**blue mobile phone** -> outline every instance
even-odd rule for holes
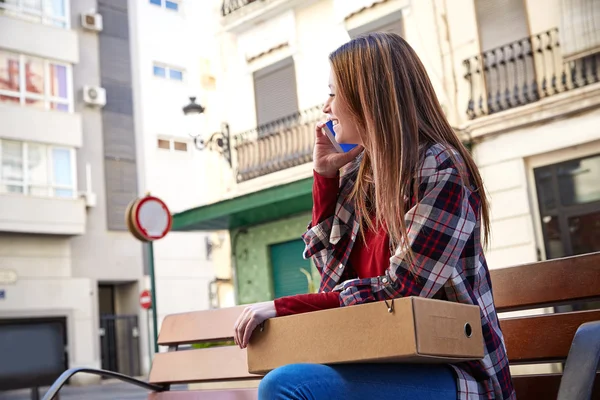
[[[342,144],[338,143],[335,139],[335,132],[333,128],[333,121],[330,120],[326,122],[327,123],[323,126],[323,130],[326,134],[338,152],[347,152],[357,146],[356,144]]]

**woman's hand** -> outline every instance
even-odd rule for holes
[[[313,152],[313,156],[314,170],[322,176],[328,178],[334,178],[340,169],[358,156],[364,148],[361,146],[357,146],[348,152],[346,153],[339,153],[329,139],[326,134],[322,132],[322,128],[326,123],[318,123],[315,132],[315,144]]]
[[[241,348],[246,348],[249,342],[251,335],[255,328],[267,319],[276,317],[277,315],[274,301],[264,302],[250,305],[244,309],[242,313],[238,318],[234,326],[234,342]]]

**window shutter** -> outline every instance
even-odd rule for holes
[[[290,57],[254,73],[254,81],[256,108],[257,122],[259,126],[272,121],[288,116],[292,115],[298,112],[298,103],[295,70],[293,59]]]
[[[402,11],[398,10],[376,20],[357,27],[348,31],[351,38],[354,38],[360,35],[373,32],[384,32],[395,33],[401,36],[404,36],[404,32],[402,20]]]
[[[561,25],[559,30],[563,57],[568,61],[584,57],[588,55],[600,52],[600,3],[596,0],[561,0]]]
[[[475,3],[480,36],[480,40],[482,51],[485,52],[510,43],[530,36],[524,4],[523,0],[477,0]]]
[[[394,33],[400,36],[403,36],[403,29],[401,20],[397,20],[389,24],[383,26],[378,29],[376,30],[380,32]]]

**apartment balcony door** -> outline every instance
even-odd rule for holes
[[[547,259],[576,255],[600,251],[600,154],[594,156],[582,158],[543,167],[534,170],[542,228]]]
[[[534,171],[542,228],[546,258],[550,259],[571,256],[600,251],[600,154],[537,168]],[[600,308],[600,302],[594,302],[580,307],[580,309]]]

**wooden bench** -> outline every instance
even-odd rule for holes
[[[502,319],[501,324],[511,365],[567,362],[563,374],[548,374],[528,376],[512,376],[518,400],[533,399],[581,400],[591,398],[585,394],[596,379],[592,399],[600,399],[600,380],[596,373],[600,352],[600,309],[596,310],[581,311]],[[499,312],[526,310],[564,305],[573,305],[600,299],[600,252],[590,254],[522,265],[517,267],[499,269],[490,271],[496,307]],[[581,327],[581,324],[596,322]]]
[[[51,400],[70,377],[79,372],[84,372],[113,377],[148,389],[150,400],[196,400],[207,399],[230,400],[248,400],[257,398],[256,387],[261,377],[248,374],[246,352],[234,346],[227,346],[198,349],[183,349],[188,344],[231,340],[234,323],[244,306],[230,308],[177,314],[166,317],[160,330],[159,345],[168,346],[169,350],[155,355],[148,381],[144,382],[112,372],[78,368],[66,371],[47,392],[43,400]],[[501,324],[511,365],[567,361],[564,373],[513,377],[519,400],[536,399],[587,400],[595,378],[594,399],[600,399],[600,381],[596,372],[600,351],[600,310],[594,310],[502,319]],[[501,312],[533,309],[600,299],[600,252],[588,255],[535,263],[491,271],[496,307]],[[201,383],[212,388],[184,390],[170,390],[172,384]],[[233,384],[244,387],[235,389],[228,387]]]

